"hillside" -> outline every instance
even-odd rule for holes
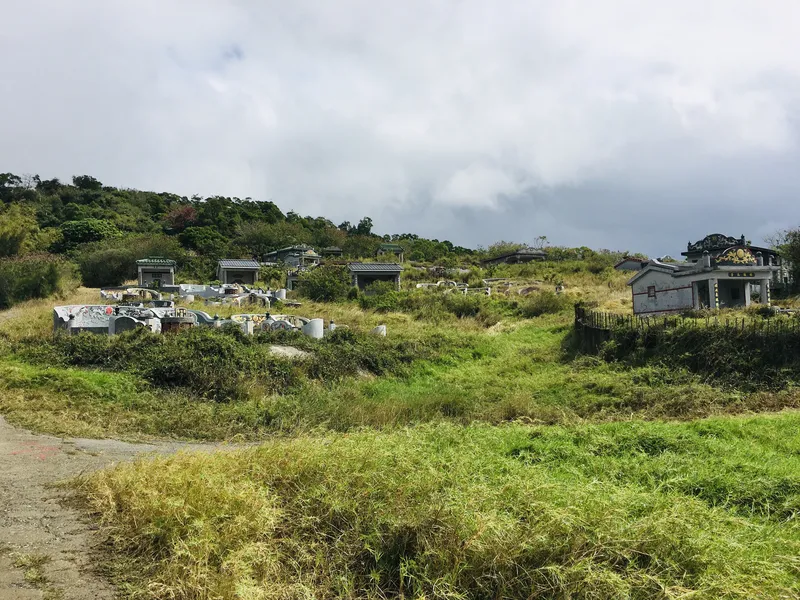
[[[191,199],[109,188],[80,177],[70,184],[5,179],[3,234],[16,254],[0,261],[22,281],[28,273],[41,284],[0,312],[0,413],[11,425],[57,436],[29,442],[44,458],[30,461],[28,446],[15,447],[32,476],[24,490],[17,490],[18,469],[1,475],[14,506],[44,506],[50,492],[46,453],[72,448],[76,461],[59,454],[58,477],[72,476],[69,526],[59,547],[90,537],[79,517],[88,515],[98,528],[103,550],[101,568],[86,581],[107,580],[125,597],[166,599],[369,598],[791,598],[800,595],[800,536],[795,525],[799,499],[797,361],[786,360],[777,378],[749,376],[774,355],[764,351],[751,360],[726,328],[621,331],[597,354],[581,354],[573,329],[574,303],[622,313],[631,309],[626,275],[610,268],[615,253],[549,247],[547,261],[483,266],[480,260],[514,246],[468,250],[432,240],[389,236],[407,251],[399,288],[377,285],[364,292],[350,289],[336,264],[315,269],[314,291],[324,290],[324,302],[302,285],[279,310],[336,322],[338,329],[317,340],[295,332],[196,327],[164,336],[142,329],[115,335],[53,335],[52,305],[100,303],[99,279],[129,277],[130,260],[152,254],[176,258],[183,280],[207,281],[216,257],[249,256],[297,241],[342,247],[351,258],[369,258],[383,238],[371,233],[367,219],[355,228],[283,213],[272,204],[233,199]],[[92,563],[84,545],[56,556],[35,518],[26,522],[26,540],[9,537],[0,557],[19,570],[23,585],[50,597],[87,598],[96,590],[64,582],[62,562]],[[480,288],[487,277],[497,278],[490,295],[448,287],[416,288],[441,277]],[[212,307],[222,317],[255,310],[228,304]],[[144,448],[110,440],[152,442],[153,455],[133,457]],[[108,469],[80,473],[81,465],[104,466],[117,456],[127,460]],[[769,317],[751,311],[746,318],[759,333]],[[387,326],[386,338],[369,333],[379,324]],[[780,336],[797,336],[797,328],[783,327]],[[93,446],[77,438],[110,438]],[[283,269],[263,273],[280,280]],[[709,347],[693,354],[698,339]],[[200,300],[187,307],[209,310]],[[171,455],[181,442],[188,451]]]
[[[449,267],[476,264],[483,258],[520,247],[519,243],[499,242],[487,249],[471,249],[458,246],[448,241],[425,239],[413,233],[375,234],[370,217],[365,216],[355,224],[347,222],[336,225],[324,217],[302,216],[290,210],[284,213],[274,202],[216,196],[188,198],[165,192],[149,192],[105,186],[92,176],[76,176],[70,185],[54,179],[43,180],[38,176],[22,176],[0,173],[0,257],[45,252],[70,258],[78,264],[85,283],[89,285],[115,285],[135,276],[134,260],[151,255],[173,258],[178,262],[180,279],[184,281],[206,281],[212,278],[216,261],[221,258],[261,258],[268,252],[295,244],[307,244],[319,249],[338,246],[346,258],[374,257],[380,243],[391,242],[402,246],[407,260]],[[552,260],[593,260],[594,269],[602,269],[615,261],[621,254],[607,251],[595,252],[589,249],[550,248]]]

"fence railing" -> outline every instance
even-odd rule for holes
[[[762,318],[710,315],[697,318],[679,315],[675,316],[645,316],[623,315],[591,309],[580,305],[575,305],[575,330],[583,349],[595,353],[602,344],[612,339],[614,331],[621,328],[632,330],[647,331],[655,329],[692,328],[723,328],[733,334],[761,334],[765,335],[787,333],[800,335],[800,319],[780,315]]]

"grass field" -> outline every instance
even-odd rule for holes
[[[624,423],[566,428],[558,427],[429,425],[386,433],[331,434],[269,442],[255,449],[215,454],[189,454],[125,465],[83,480],[82,490],[111,533],[119,559],[117,577],[160,598],[381,598],[385,597],[496,598],[792,598],[800,594],[800,535],[795,518],[800,507],[800,417],[792,413],[773,416],[706,420],[689,424]]]
[[[569,314],[549,315],[533,319],[507,319],[487,329],[475,319],[452,319],[433,324],[401,313],[375,314],[351,305],[313,305],[302,307],[306,315],[327,314],[342,324],[366,330],[381,321],[390,325],[390,338],[413,343],[410,356],[418,356],[398,373],[378,377],[356,365],[339,378],[336,361],[337,347],[326,347],[319,366],[297,374],[299,367],[271,358],[272,370],[291,374],[292,386],[279,392],[252,384],[237,401],[202,400],[191,390],[159,385],[139,362],[122,371],[57,364],[62,357],[45,351],[50,307],[37,300],[32,306],[19,308],[27,318],[25,327],[17,317],[0,324],[7,348],[0,360],[0,410],[13,423],[59,435],[131,438],[166,437],[213,440],[236,438],[256,439],[268,433],[296,433],[321,427],[341,431],[367,426],[383,428],[438,421],[502,423],[515,420],[533,424],[572,424],[636,418],[690,419],[717,414],[779,409],[800,406],[800,395],[793,390],[746,393],[702,383],[691,373],[651,365],[629,368],[586,357],[575,360],[569,352]],[[32,362],[8,349],[21,339],[34,341],[23,348],[44,357]],[[106,362],[104,350],[91,347],[92,364]],[[307,376],[322,369],[324,380]],[[223,348],[212,339],[200,341],[213,347]],[[161,355],[161,363],[173,360],[172,355]],[[144,351],[146,357],[162,347]],[[222,369],[214,362],[207,369]],[[163,377],[175,377],[172,370]]]
[[[357,598],[794,598],[800,596],[800,462],[800,395],[793,385],[779,391],[713,385],[684,369],[669,369],[655,362],[632,366],[574,354],[568,304],[556,313],[525,319],[514,298],[485,299],[463,318],[437,304],[418,302],[404,312],[360,309],[357,303],[305,304],[292,313],[334,319],[354,332],[332,345],[291,337],[279,340],[311,353],[303,364],[268,357],[262,352],[274,339],[243,339],[227,333],[180,338],[51,339],[51,301],[32,301],[0,314],[0,412],[13,423],[49,433],[90,437],[261,440],[260,446],[240,450],[145,459],[83,478],[77,483],[80,495],[111,538],[109,568],[125,597],[166,599]],[[567,281],[570,298],[592,300],[608,310],[625,304],[619,276],[579,274]],[[205,393],[204,381],[214,388],[221,364],[239,373],[230,393]],[[149,368],[148,351],[162,364],[199,362],[203,369],[170,371]],[[96,290],[81,289],[65,302],[97,303]],[[389,337],[379,341],[363,332],[380,323],[388,324]],[[255,375],[261,369],[285,378],[286,387]],[[169,379],[179,374],[187,384],[174,386]],[[210,309],[226,316],[232,308]]]

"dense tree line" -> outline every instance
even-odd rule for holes
[[[379,236],[372,231],[372,219],[365,217],[354,225],[348,222],[337,225],[323,217],[302,216],[292,211],[285,213],[273,202],[218,196],[189,198],[166,192],[150,192],[106,186],[90,175],[74,176],[70,184],[53,179],[0,173],[0,256],[16,256],[28,252],[46,252],[67,256],[79,264],[86,284],[113,284],[131,275],[135,259],[154,254],[176,258],[186,276],[208,279],[218,258],[260,258],[268,252],[294,244],[308,244],[319,249],[334,246],[341,248],[347,258],[374,257],[380,244],[387,242],[400,243],[413,260],[455,262],[475,252],[445,241],[425,239],[412,234]]]
[[[178,261],[180,278],[207,281],[213,277],[216,261],[221,258],[261,258],[270,251],[296,244],[307,244],[319,249],[334,246],[341,248],[346,259],[374,257],[380,245],[388,242],[402,246],[407,260],[430,263],[446,267],[477,265],[481,259],[511,252],[526,245],[502,240],[486,248],[470,249],[455,245],[447,240],[427,239],[413,233],[379,235],[373,231],[372,219],[366,216],[354,224],[346,221],[338,225],[323,217],[302,216],[293,211],[284,212],[273,202],[234,197],[187,197],[165,192],[150,192],[106,186],[90,175],[74,176],[70,182],[0,172],[0,259],[35,254],[54,254],[78,264],[84,284],[93,286],[114,285],[135,277],[135,260],[148,256],[170,257]],[[545,249],[551,261],[585,261],[587,268],[595,272],[608,268],[625,253],[585,248],[545,247],[548,238],[538,235],[531,245]]]

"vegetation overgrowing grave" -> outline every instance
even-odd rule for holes
[[[549,424],[626,419],[691,419],[715,414],[773,410],[800,406],[800,395],[793,390],[744,392],[713,387],[685,369],[647,365],[633,366],[565,354],[570,328],[564,315],[543,316],[532,322],[509,320],[488,330],[471,318],[434,324],[400,313],[369,314],[349,305],[311,305],[306,310],[317,311],[326,306],[338,323],[375,319],[388,322],[396,335],[381,339],[340,328],[335,337],[320,341],[284,333],[247,337],[236,331],[190,331],[173,338],[137,332],[114,338],[84,335],[51,340],[24,328],[19,336],[12,320],[0,326],[0,331],[12,332],[4,341],[7,353],[0,363],[0,409],[11,422],[60,435],[145,437],[163,436],[204,439],[253,438],[277,432],[301,432],[323,427],[345,432],[366,426],[385,428],[435,421],[500,423],[513,420]],[[272,345],[298,347],[312,356],[298,362],[271,355]],[[172,366],[159,359],[179,359]]]
[[[635,366],[655,364],[674,369],[684,369],[702,376],[705,380],[737,389],[748,390],[793,388],[800,379],[800,318],[757,309],[719,314],[704,318],[699,314],[690,314],[685,317],[655,319],[651,322],[600,314],[578,307],[575,314],[575,343],[583,349],[595,349],[604,360]]]
[[[237,327],[228,327],[221,329],[197,328],[168,335],[157,335],[141,329],[114,336],[87,334],[71,335],[59,334],[48,339],[26,338],[12,343],[12,350],[20,359],[39,364],[97,368],[136,375],[158,388],[181,388],[201,397],[223,402],[245,400],[253,394],[264,395],[293,391],[309,378],[329,384],[364,371],[376,375],[405,373],[414,360],[435,358],[444,347],[456,344],[455,340],[437,336],[406,340],[381,337],[348,329],[336,329],[320,341],[292,332],[273,331],[247,336]],[[270,347],[277,344],[292,346],[309,352],[309,357],[298,362],[274,354]]]

